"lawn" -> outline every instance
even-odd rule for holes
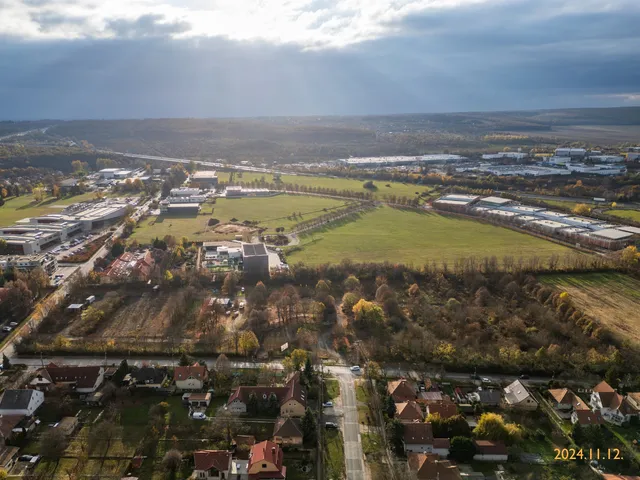
[[[335,379],[324,379],[325,387],[325,398],[328,400],[333,400],[340,395],[340,390],[339,381]]]
[[[345,468],[344,445],[342,435],[338,430],[327,430],[324,436],[323,436],[325,444],[325,460],[324,458],[325,474],[326,478],[336,480],[344,478],[345,472]]]
[[[575,202],[562,200],[553,200],[543,199],[544,202],[552,206],[564,208],[568,208],[572,210],[579,203]]]
[[[350,259],[354,262],[389,262],[419,265],[432,262],[452,264],[455,259],[463,257],[487,257],[496,256],[500,261],[506,254],[515,258],[537,256],[544,259],[554,254],[563,255],[572,252],[569,248],[532,236],[478,221],[451,216],[444,216],[434,212],[396,209],[385,206],[370,212],[361,214],[357,220],[334,227],[327,227],[304,236],[300,247],[292,251],[288,257],[290,263],[302,262],[313,265]]]
[[[607,210],[605,213],[619,217],[625,219],[634,220],[632,221],[640,222],[640,211],[636,210],[622,209],[613,209],[611,210]]]
[[[93,195],[91,192],[83,194],[65,198],[58,200],[53,197],[47,197],[41,202],[36,202],[32,195],[24,195],[6,200],[4,205],[0,209],[0,226],[8,226],[22,219],[30,217],[54,213],[58,213],[65,207],[72,203],[80,202],[92,199]]]
[[[202,210],[205,214],[187,216],[183,215],[160,215],[156,217],[150,217],[139,223],[131,237],[141,243],[148,243],[157,237],[162,238],[166,235],[172,235],[178,237],[185,236],[194,241],[233,239],[234,233],[223,234],[214,232],[207,224],[210,218],[216,218],[222,223],[228,223],[235,218],[238,222],[249,221],[257,221],[260,228],[267,228],[267,233],[274,232],[275,228],[284,227],[288,231],[297,223],[323,215],[332,209],[337,209],[346,205],[345,201],[327,198],[310,196],[277,195],[272,197],[258,198],[226,199],[217,199],[216,204],[204,204]]]
[[[632,277],[617,273],[584,273],[586,274],[556,275],[545,275],[538,277],[541,282],[555,287],[568,293],[572,301],[576,306],[587,314],[595,318],[617,335],[624,339],[629,339],[640,343],[640,317],[637,313],[640,309],[640,282]]]
[[[344,190],[348,190],[358,192],[371,192],[376,199],[382,200],[389,195],[404,196],[412,198],[421,193],[428,193],[432,191],[432,187],[426,186],[379,180],[373,180],[374,184],[377,188],[374,190],[368,190],[363,187],[364,182],[368,179],[352,179],[315,176],[289,175],[282,175],[281,180],[286,184],[296,184],[300,186],[315,187],[335,189],[339,191]],[[273,182],[273,176],[269,174],[265,175],[257,173],[249,173],[243,172],[240,178],[237,173],[235,177],[235,182],[243,182],[247,183],[254,180],[260,180],[263,176],[265,181],[269,183]],[[228,172],[218,172],[219,182],[228,182]]]

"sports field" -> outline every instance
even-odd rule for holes
[[[5,201],[5,205],[0,208],[0,226],[8,226],[19,220],[33,216],[43,215],[53,213],[58,213],[67,206],[73,203],[75,203],[94,199],[94,193],[86,193],[69,197],[58,200],[53,197],[47,197],[41,202],[36,202],[32,195],[25,195],[18,197],[13,197]]]
[[[143,220],[138,226],[131,237],[141,243],[150,243],[155,237],[162,238],[166,235],[181,237],[185,236],[193,241],[233,239],[234,233],[221,234],[214,232],[212,227],[207,226],[209,218],[214,218],[219,220],[222,225],[228,223],[233,219],[241,223],[246,220],[259,222],[258,227],[267,229],[266,233],[274,233],[276,227],[285,227],[285,232],[290,230],[292,226],[300,222],[320,216],[334,209],[340,208],[346,205],[346,201],[313,196],[287,195],[277,195],[272,197],[231,199],[217,199],[215,204],[203,204],[201,215],[181,216],[164,214]]]
[[[420,265],[434,261],[439,264],[445,261],[451,264],[456,258],[495,256],[501,261],[504,256],[548,258],[552,254],[563,255],[572,251],[568,248],[522,233],[472,220],[441,215],[432,211],[417,212],[412,210],[402,210],[385,206],[364,214],[355,221],[333,228],[327,228],[302,237],[300,250],[295,250],[287,257],[290,263],[303,262],[309,264],[319,264],[349,259],[355,262],[390,262]]]
[[[616,216],[622,218],[640,222],[640,211],[636,210],[618,209],[613,209],[611,210],[607,210],[605,213]]]
[[[543,275],[538,278],[541,282],[550,285],[567,292],[575,305],[587,314],[595,318],[605,325],[613,332],[624,338],[640,343],[640,285],[640,281],[626,275],[615,273],[586,273],[582,274]]]
[[[349,190],[357,192],[371,192],[376,199],[382,200],[387,195],[405,196],[411,198],[424,192],[428,193],[432,191],[432,187],[379,180],[373,180],[374,184],[378,189],[372,190],[367,190],[362,186],[366,179],[358,180],[354,179],[336,178],[316,176],[281,175],[281,181],[287,184],[297,184],[301,186],[328,188],[339,190]],[[273,181],[273,176],[270,174],[264,174],[244,172],[240,178],[236,172],[235,182],[249,182],[253,180],[259,180],[264,177],[265,181],[269,183]],[[229,172],[218,172],[219,182],[228,182]]]

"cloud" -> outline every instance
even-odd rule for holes
[[[176,20],[168,22],[164,15],[154,14],[141,15],[135,20],[121,19],[110,20],[107,24],[107,29],[114,33],[119,38],[161,37],[184,33],[191,29],[191,24],[185,21]]]
[[[14,3],[0,11],[0,33],[7,18],[15,16],[15,31],[29,32],[21,37],[0,34],[0,115],[9,118],[72,118],[105,117],[304,115],[499,110],[638,104],[640,33],[635,25],[640,9],[637,1],[555,0],[290,0],[286,2],[271,0],[166,0],[152,4],[142,0],[50,0],[32,0],[16,9],[16,0],[0,0]]]

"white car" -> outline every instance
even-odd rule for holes
[[[338,425],[336,423],[332,422],[325,422],[325,428],[330,429],[337,429],[338,427]]]
[[[206,414],[202,412],[194,412],[192,415],[192,419],[197,420],[206,420],[207,418]]]
[[[491,383],[491,379],[487,378],[488,377],[483,377],[482,379],[482,383],[487,383],[485,384]]]
[[[355,373],[359,373],[361,370],[360,366],[355,365],[350,367],[350,370]]]
[[[330,401],[323,403],[323,407],[326,408],[331,408],[333,407],[333,403]]]

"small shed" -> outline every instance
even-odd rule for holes
[[[71,304],[67,307],[67,311],[73,312],[77,312],[82,310],[84,306],[84,304],[83,304],[73,303],[75,304]]]

